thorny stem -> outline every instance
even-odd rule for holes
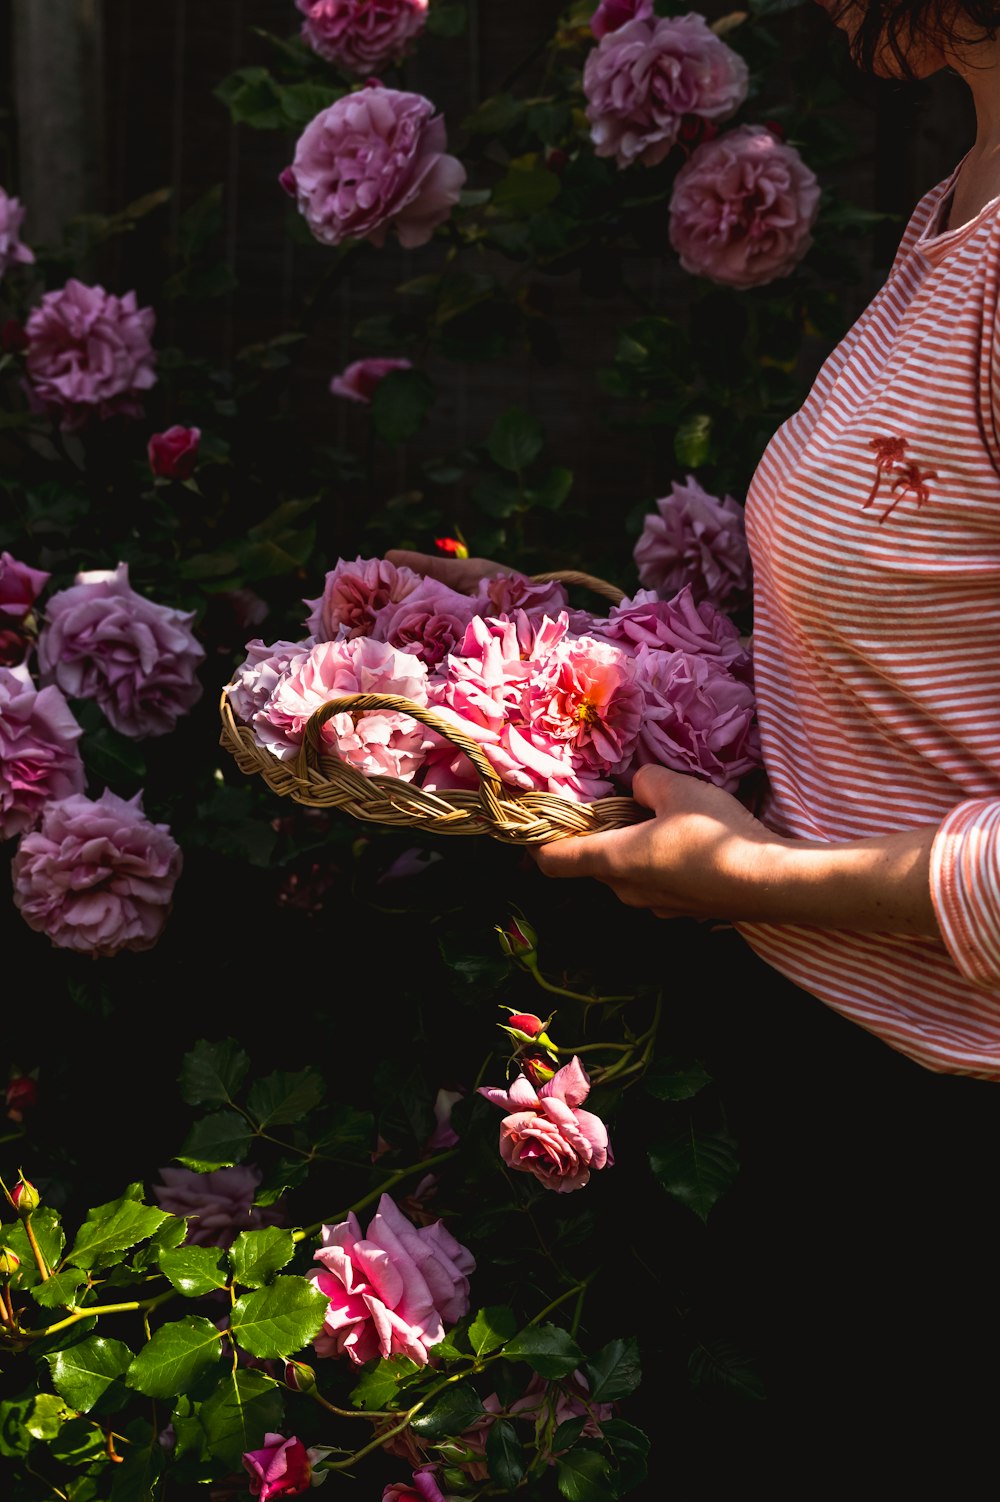
[[[319,1232],[325,1224],[335,1223],[360,1210],[379,1198],[402,1180],[415,1173],[424,1171],[456,1156],[456,1148],[448,1150],[396,1171],[380,1185],[344,1210],[338,1211],[311,1225],[293,1232],[293,1240],[299,1242]]]

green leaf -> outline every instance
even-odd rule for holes
[[[22,1398],[0,1402],[0,1455],[11,1457],[27,1455],[30,1449],[33,1437],[26,1427],[26,1423],[35,1399],[34,1394]]]
[[[692,1352],[688,1364],[689,1379],[696,1389],[725,1389],[742,1397],[759,1401],[766,1397],[762,1380],[752,1360],[735,1345],[724,1341],[700,1342]]]
[[[657,1098],[665,1100],[682,1100],[692,1098],[711,1082],[711,1077],[701,1064],[697,1062],[686,1066],[679,1065],[676,1060],[665,1058],[655,1061],[644,1077],[644,1084],[648,1092]]]
[[[64,1465],[73,1466],[91,1465],[99,1461],[102,1472],[107,1467],[106,1452],[106,1438],[102,1429],[91,1420],[83,1416],[66,1420],[55,1438],[48,1442],[48,1452],[53,1459]],[[67,1496],[74,1502],[80,1494],[70,1483],[67,1487]]]
[[[76,1416],[74,1412],[60,1396],[44,1393],[36,1395],[24,1420],[24,1426],[30,1435],[37,1439],[44,1441],[54,1439],[65,1421]]]
[[[551,511],[557,510],[564,504],[572,489],[574,473],[566,468],[556,466],[549,469],[541,482],[525,490],[525,498],[529,503]]]
[[[525,496],[515,479],[492,473],[483,476],[472,486],[472,498],[477,508],[487,515],[501,520],[528,509]]]
[[[31,1224],[35,1237],[47,1266],[51,1269],[59,1264],[65,1244],[65,1235],[58,1212],[44,1205],[32,1213]],[[22,1222],[3,1229],[3,1241],[20,1257],[20,1264],[11,1286],[20,1289],[32,1289],[42,1281],[37,1265]]]
[[[734,1181],[739,1171],[739,1161],[733,1144],[726,1136],[705,1134],[689,1124],[650,1151],[649,1159],[652,1172],[667,1193],[689,1208],[704,1222],[717,1200]]]
[[[615,1490],[612,1485],[610,1464],[606,1457],[594,1451],[583,1449],[578,1449],[557,1460],[557,1483],[560,1494],[569,1502],[610,1502],[615,1496]]]
[[[233,1471],[242,1470],[242,1454],[260,1447],[267,1432],[281,1432],[284,1409],[282,1393],[278,1384],[257,1370],[238,1368],[224,1375],[215,1391],[200,1405],[199,1416],[209,1451],[223,1466]]]
[[[224,215],[222,199],[223,185],[219,182],[211,187],[180,216],[177,229],[177,251],[182,261],[189,261],[204,251],[215,236],[221,232],[224,222]]]
[[[537,417],[521,408],[513,406],[498,418],[486,441],[486,447],[491,456],[500,467],[511,472],[519,472],[536,458],[541,450],[544,439],[543,429]]]
[[[92,1209],[80,1229],[66,1260],[80,1267],[93,1268],[106,1265],[120,1259],[120,1254],[150,1236],[167,1218],[167,1212],[143,1204],[135,1198],[128,1196]]]
[[[394,444],[407,441],[418,432],[435,401],[435,388],[424,372],[410,369],[390,371],[378,384],[372,397],[371,410],[373,423],[378,434],[388,442]]]
[[[81,743],[81,754],[87,770],[94,778],[111,786],[126,789],[130,792],[140,786],[149,774],[145,757],[132,740],[106,725],[86,734]]]
[[[144,1272],[159,1266],[159,1260],[165,1251],[173,1250],[183,1242],[187,1233],[188,1224],[186,1218],[169,1215],[143,1248],[136,1252],[131,1260],[131,1265],[136,1272]]]
[[[525,1464],[523,1447],[512,1424],[506,1420],[498,1419],[488,1428],[485,1446],[486,1460],[491,1480],[505,1492],[513,1492],[525,1474]]]
[[[279,129],[287,123],[280,97],[280,87],[264,67],[247,67],[230,74],[212,92],[228,109],[233,123],[246,124],[257,129]]]
[[[517,124],[523,117],[525,110],[525,103],[508,93],[501,93],[484,100],[462,123],[463,130],[472,134],[493,135],[501,135]]]
[[[602,1420],[600,1427],[603,1440],[612,1451],[616,1468],[615,1483],[615,1496],[623,1496],[646,1478],[647,1470],[646,1460],[650,1449],[649,1437],[641,1430],[621,1419]]]
[[[222,1254],[219,1250],[210,1247],[188,1246],[162,1252],[159,1262],[160,1269],[175,1289],[185,1297],[198,1297],[216,1289],[224,1288],[227,1283],[227,1276],[221,1266]]]
[[[113,1467],[110,1502],[153,1502],[158,1494],[158,1483],[166,1463],[164,1450],[154,1438],[151,1442],[142,1445],[134,1444],[124,1449],[123,1462]]]
[[[456,37],[464,34],[467,24],[467,9],[464,3],[454,3],[454,0],[435,0],[428,10],[426,28],[428,33],[448,37]]]
[[[53,1276],[44,1282],[38,1282],[31,1290],[32,1297],[41,1308],[73,1308],[76,1304],[76,1296],[80,1288],[86,1286],[87,1278],[83,1272],[74,1269],[70,1269],[62,1273]]]
[[[318,1071],[307,1068],[295,1073],[278,1071],[255,1083],[247,1097],[247,1109],[261,1127],[297,1123],[311,1110],[321,1102],[325,1093],[325,1083]]]
[[[130,1364],[126,1376],[128,1385],[153,1398],[168,1398],[188,1390],[199,1375],[221,1357],[221,1338],[219,1330],[206,1318],[189,1316],[166,1324],[155,1331],[150,1341]]]
[[[104,1398],[117,1406],[122,1406],[127,1395],[124,1386],[119,1380],[133,1360],[133,1353],[123,1342],[94,1335],[81,1343],[47,1358],[54,1388],[66,1402],[81,1413],[87,1413]],[[108,1401],[101,1406],[108,1412]]]
[[[215,1112],[194,1124],[177,1159],[184,1165],[201,1172],[209,1172],[224,1166],[231,1166],[242,1161],[249,1148],[251,1137],[250,1127],[244,1118],[231,1111]]]
[[[678,463],[692,469],[704,465],[710,457],[711,449],[712,417],[706,414],[696,414],[687,418],[677,427],[674,437],[674,452]]]
[[[368,1364],[360,1380],[351,1391],[350,1400],[355,1408],[378,1412],[386,1407],[398,1396],[402,1382],[416,1375],[424,1370],[409,1358],[401,1356],[384,1359],[377,1358]]]
[[[295,1244],[292,1231],[275,1227],[268,1227],[259,1230],[240,1232],[229,1251],[229,1259],[236,1283],[255,1289],[266,1283],[288,1263],[294,1254]]]
[[[438,1439],[459,1434],[473,1425],[484,1414],[483,1405],[477,1393],[469,1384],[461,1383],[444,1390],[423,1410],[411,1420],[411,1429],[424,1439]]]
[[[243,1081],[249,1067],[249,1057],[234,1039],[228,1038],[215,1044],[201,1039],[183,1060],[179,1077],[180,1094],[186,1103],[198,1105],[230,1104]]]
[[[236,1341],[252,1355],[267,1358],[286,1357],[298,1352],[320,1332],[329,1303],[328,1298],[312,1283],[302,1276],[278,1276],[271,1285],[239,1298],[232,1311],[231,1328]]]
[[[479,1310],[469,1328],[469,1339],[473,1350],[477,1356],[489,1353],[499,1348],[514,1336],[517,1330],[517,1320],[513,1310],[508,1306],[500,1305],[487,1307]]]
[[[584,1370],[590,1387],[589,1402],[614,1402],[631,1394],[640,1383],[642,1374],[638,1345],[636,1338],[620,1339],[611,1340],[595,1357],[586,1363]]]
[[[568,1332],[550,1323],[524,1329],[504,1346],[504,1354],[508,1359],[525,1361],[540,1375],[551,1380],[567,1376],[583,1363],[583,1354]]]
[[[496,185],[493,191],[491,211],[518,218],[528,218],[546,208],[561,192],[561,183],[558,175],[547,168],[536,153],[530,153],[512,160],[506,174]]]
[[[345,88],[308,81],[288,85],[274,84],[275,91],[286,120],[291,125],[300,127],[308,124],[315,116],[328,107],[347,92]]]

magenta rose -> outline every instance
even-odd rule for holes
[[[48,583],[50,575],[18,561],[8,551],[0,552],[0,617],[7,617],[17,623],[22,622],[31,610],[36,599]]]
[[[282,175],[282,183],[293,196],[313,235],[324,244],[336,245],[348,238],[363,239],[381,247],[391,227],[404,248],[420,247],[430,239],[436,227],[448,218],[467,176],[461,162],[446,153],[446,125],[430,101],[419,94],[386,88],[374,83],[333,103],[308,125],[297,143],[293,164]]]
[[[635,19],[648,20],[653,17],[653,0],[601,0],[591,18],[590,25],[593,34],[599,41],[610,33],[619,29],[628,22]]]
[[[58,684],[68,698],[95,699],[111,724],[122,734],[137,739],[167,734],[201,697],[202,689],[196,670],[205,653],[190,629],[194,616],[154,602],[131,588],[126,564],[120,563],[116,569],[78,573],[73,586],[49,598],[37,649],[43,677]]]
[[[31,929],[46,934],[55,946],[106,958],[124,949],[145,950],[157,943],[169,915],[173,892],[182,864],[181,852],[166,825],[153,823],[143,814],[140,793],[127,802],[106,789],[96,802],[80,793],[46,803],[39,827],[22,836],[12,864],[14,902]]]
[[[790,274],[812,244],[811,231],[819,211],[820,189],[817,178],[795,150],[761,126],[747,125],[723,134],[697,148],[675,178],[670,207],[669,239],[685,271],[740,290],[763,285]]]
[[[279,1224],[283,1216],[274,1208],[256,1208],[253,1201],[261,1180],[260,1170],[248,1165],[237,1165],[203,1173],[184,1168],[165,1167],[159,1171],[162,1182],[151,1186],[152,1195],[160,1208],[176,1216],[188,1218],[189,1222],[185,1240],[187,1244],[229,1247],[241,1232]]]
[[[400,61],[411,43],[423,30],[427,18],[428,0],[296,0],[297,7],[305,17],[302,27],[302,37],[317,54],[346,72],[358,75],[377,73],[387,65]]]
[[[0,667],[0,841],[31,828],[48,802],[83,792],[87,781],[77,743],[82,732],[59,689],[53,686],[37,689],[26,666],[12,668]]]
[[[343,635],[349,638],[370,633],[376,614],[390,604],[402,600],[421,584],[421,576],[409,568],[395,566],[382,559],[362,559],[358,557],[352,563],[341,558],[326,576],[323,593],[318,599],[303,601],[312,610],[305,627],[317,641],[334,640]]]
[[[707,601],[721,610],[738,608],[748,602],[751,588],[751,562],[746,540],[743,508],[728,494],[721,500],[709,495],[690,474],[684,483],[673,481],[670,494],[656,501],[657,513],[648,514],[633,553],[641,583],[666,599],[675,595],[688,584],[696,601]]]
[[[161,433],[152,435],[147,446],[147,454],[151,470],[154,476],[182,481],[190,479],[196,467],[202,430],[196,427],[191,428],[175,425]]]
[[[431,1350],[469,1309],[469,1275],[476,1269],[472,1254],[452,1237],[440,1220],[428,1226],[414,1227],[387,1194],[381,1195],[378,1210],[364,1234],[353,1212],[344,1222],[322,1228],[322,1245],[313,1256],[322,1268],[309,1276],[330,1301],[324,1327],[313,1343],[319,1356],[345,1356],[360,1365],[375,1357],[401,1354],[425,1366]]]
[[[156,318],[151,308],[139,308],[134,291],[118,298],[99,286],[90,287],[72,278],[60,289],[46,294],[29,316],[25,327],[28,340],[26,367],[31,399],[36,408],[60,415],[63,430],[77,430],[93,417],[105,419],[115,416],[141,417],[141,396],[156,383],[155,364],[157,358],[150,342]]]
[[[436,1479],[436,1465],[426,1465],[419,1468],[413,1472],[411,1482],[393,1483],[385,1487],[382,1496],[382,1502],[450,1502],[441,1490]]]
[[[644,699],[642,723],[637,742],[634,767],[655,763],[709,781],[731,793],[737,789],[741,777],[763,764],[755,713],[755,700],[752,688],[706,658],[682,652],[670,653],[643,646],[636,652],[636,678]]]
[[[563,610],[568,609],[568,597],[565,589],[559,581],[536,582],[521,573],[509,572],[480,580],[474,597],[475,612],[485,616],[513,615],[519,609],[529,615],[546,614],[554,618]]]
[[[614,1163],[604,1123],[595,1115],[580,1108],[590,1092],[590,1080],[577,1055],[537,1092],[523,1074],[516,1079],[508,1091],[481,1086],[478,1093],[508,1112],[500,1126],[500,1154],[509,1168],[533,1174],[545,1188],[565,1193],[585,1186],[592,1172]]]
[[[622,169],[637,161],[651,167],[665,159],[676,141],[686,114],[715,122],[733,115],[747,96],[749,73],[744,60],[716,36],[700,13],[679,16],[631,20],[606,35],[591,51],[584,66],[583,85],[596,155],[614,158]]]
[[[331,380],[330,392],[361,404],[370,404],[378,385],[390,372],[412,368],[411,362],[405,358],[372,358],[358,359]]]
[[[4,190],[0,187],[0,280],[5,275],[10,266],[17,264],[32,264],[35,260],[34,252],[20,240],[20,230],[25,214],[25,210],[16,197],[8,196]]]
[[[316,1453],[308,1450],[297,1437],[286,1438],[279,1434],[269,1432],[264,1435],[263,1449],[243,1453],[243,1466],[250,1476],[249,1493],[263,1502],[280,1497],[298,1495],[310,1489],[312,1478],[312,1464]]]
[[[686,586],[669,600],[661,600],[653,590],[640,590],[631,600],[625,599],[611,610],[606,621],[600,623],[600,636],[634,650],[643,645],[660,648],[669,652],[680,651],[706,656],[743,681],[749,681],[752,672],[750,656],[733,621],[706,599],[696,604],[691,585]]]
[[[401,600],[387,605],[377,612],[371,627],[373,639],[385,641],[402,651],[416,656],[430,668],[436,667],[463,637],[476,607],[469,596],[457,592],[436,580],[426,578]]]

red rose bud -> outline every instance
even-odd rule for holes
[[[24,325],[14,319],[10,319],[5,322],[0,330],[0,349],[5,353],[19,353],[27,349],[30,342]]]
[[[40,1204],[40,1196],[36,1188],[21,1174],[19,1183],[15,1185],[10,1195],[11,1202],[19,1215],[24,1218],[30,1215]]]
[[[545,1031],[547,1024],[533,1014],[527,1014],[511,1013],[508,1026],[512,1029],[516,1029],[527,1035],[529,1039],[533,1039]]]
[[[152,435],[147,446],[147,451],[150,467],[154,476],[183,481],[191,478],[196,466],[201,435],[200,429],[175,425],[161,433]]]
[[[499,1024],[502,1030],[506,1032],[519,1047],[533,1047],[544,1049],[553,1058],[557,1057],[554,1051],[555,1047],[547,1033],[547,1029],[552,1020],[551,1016],[544,1022],[533,1014],[512,1013],[507,1024]]]
[[[4,1245],[0,1250],[0,1278],[7,1279],[14,1275],[20,1266],[20,1259],[14,1251]]]
[[[463,560],[469,558],[469,550],[466,544],[459,539],[448,537],[441,537],[434,540],[437,548],[443,552]]]
[[[540,1054],[523,1055],[519,1061],[522,1072],[532,1085],[537,1089],[552,1079],[556,1071],[551,1066],[544,1056]]]
[[[497,927],[501,948],[506,955],[529,969],[534,968],[537,955],[537,934],[530,924],[521,917],[511,919],[506,929]]]
[[[314,1369],[304,1363],[295,1361],[288,1361],[285,1366],[284,1379],[287,1387],[295,1391],[304,1393],[310,1391],[316,1387],[316,1375]]]

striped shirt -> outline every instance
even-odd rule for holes
[[[1000,282],[1000,200],[994,200],[964,227],[938,230],[958,169],[917,204],[884,287],[820,370],[805,404],[776,432],[757,469],[747,499],[747,528],[754,568],[754,653],[761,730],[769,782],[762,820],[782,835],[835,842],[937,824],[931,859],[932,895],[943,939],[776,924],[738,924],[753,949],[797,984],[929,1069],[1000,1080],[1000,339],[996,335]]]

